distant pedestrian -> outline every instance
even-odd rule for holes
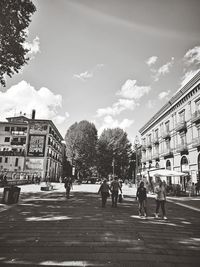
[[[64,180],[64,184],[66,191],[66,197],[69,198],[70,196],[70,191],[72,187],[72,181],[71,177],[65,177]]]
[[[104,180],[100,187],[98,191],[98,194],[101,193],[102,203],[102,208],[105,208],[107,200],[107,199],[110,195],[109,190],[110,192],[110,189],[109,184],[108,184],[106,179],[104,179]]]
[[[193,181],[191,188],[191,196],[195,196],[195,192],[196,190],[194,182]]]
[[[139,216],[142,216],[142,211],[144,211],[144,216],[147,217],[147,195],[146,188],[144,186],[144,182],[142,181],[139,186],[136,193],[136,200],[138,200],[138,206],[139,212]]]
[[[199,181],[195,184],[196,196],[199,195],[200,187],[200,182]]]
[[[110,186],[112,194],[112,207],[117,207],[117,203],[119,191],[120,191],[122,195],[122,191],[121,186],[117,179],[117,177],[115,177],[113,181],[112,181]]]
[[[166,214],[165,206],[166,200],[166,189],[161,180],[159,176],[158,184],[159,185],[155,186],[155,191],[154,191],[156,195],[156,209],[155,218],[158,218],[159,213],[159,209],[161,205],[162,215],[163,219],[165,220],[167,219]]]

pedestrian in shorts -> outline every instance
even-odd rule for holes
[[[146,188],[144,186],[144,182],[142,181],[139,186],[136,193],[136,200],[138,200],[138,204],[139,216],[142,216],[143,213],[146,218],[147,216],[147,195]]]

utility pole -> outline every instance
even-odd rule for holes
[[[139,143],[138,136],[136,135],[134,142],[136,154],[136,158],[135,173],[135,179],[134,184],[136,184],[138,169],[138,150],[137,152]]]

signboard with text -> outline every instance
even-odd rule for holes
[[[44,160],[42,159],[27,158],[26,161],[25,166],[26,170],[33,172],[33,171],[35,172],[39,171],[43,171],[43,164]]]
[[[30,135],[29,136],[28,152],[27,154],[28,156],[39,157],[44,157],[45,149],[45,147],[46,135],[32,135],[34,134]]]

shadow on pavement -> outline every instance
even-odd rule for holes
[[[53,191],[52,192],[24,193],[20,202],[9,209],[1,213],[0,232],[0,266],[118,266],[149,266],[141,264],[150,263],[150,266],[165,266],[162,264],[180,264],[180,266],[191,266],[200,260],[199,254],[200,240],[200,230],[198,218],[194,212],[189,210],[185,210],[181,207],[174,207],[174,203],[167,203],[168,214],[170,219],[166,221],[153,219],[153,212],[149,213],[148,219],[140,218],[137,214],[137,201],[124,200],[117,208],[111,208],[111,201],[109,198],[106,209],[101,209],[101,201],[97,194],[78,192],[72,193],[70,199],[66,199],[64,193]],[[148,207],[149,211],[153,211],[155,207],[154,202],[151,198],[148,202]]]

